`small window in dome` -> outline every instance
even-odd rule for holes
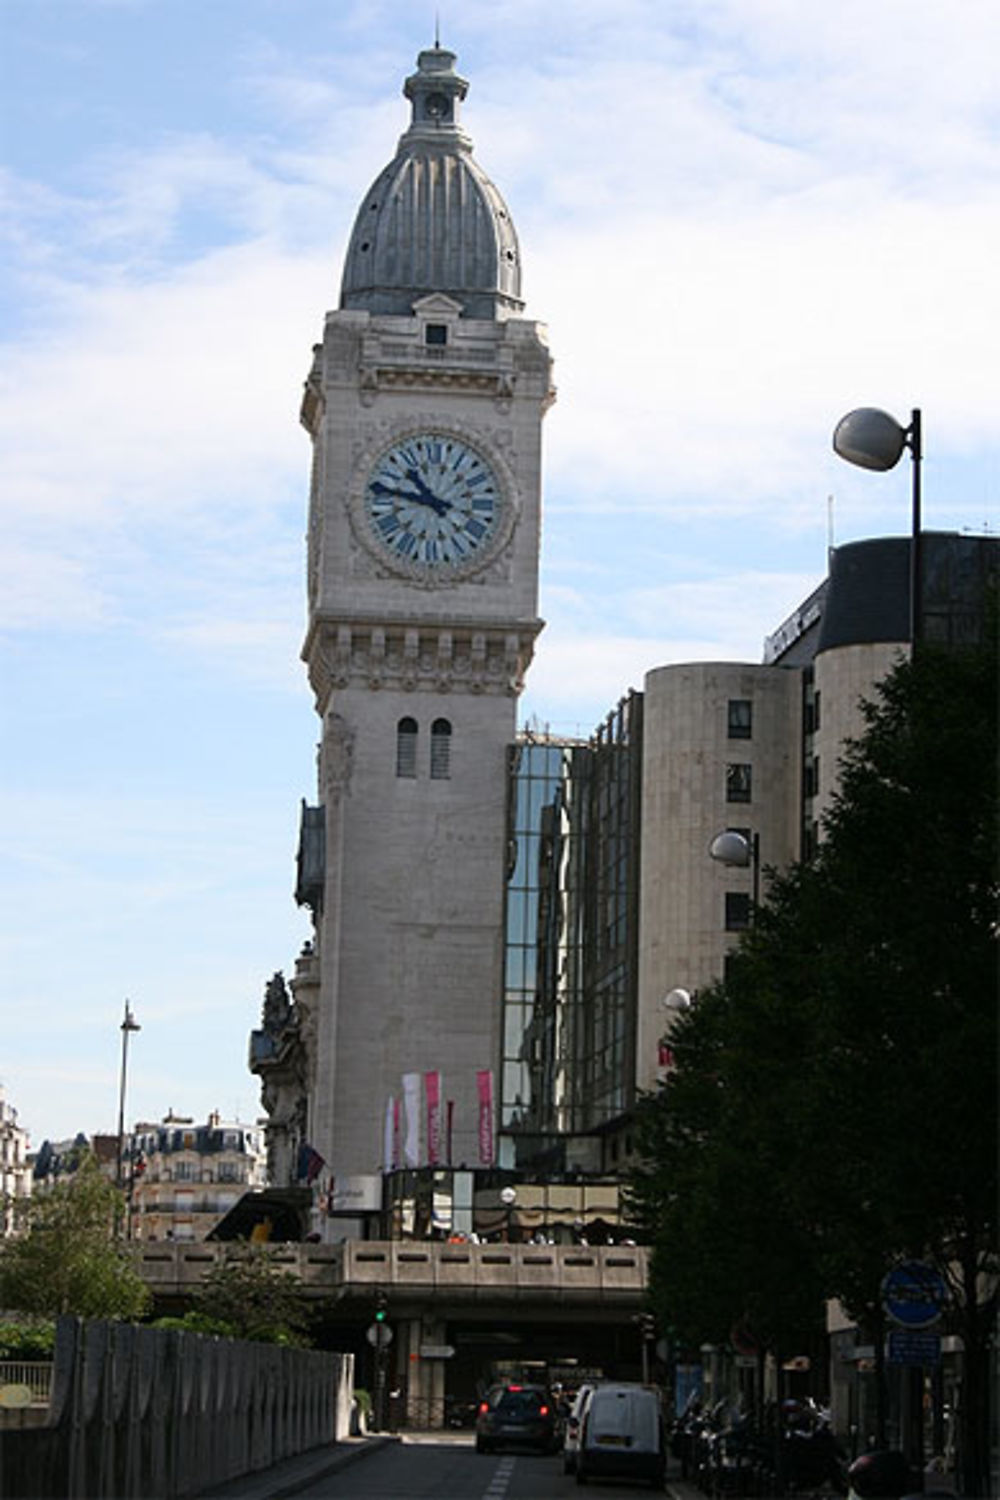
[[[370,246],[369,242],[366,241],[361,243],[360,248],[361,252],[366,252],[369,250]]]
[[[448,331],[446,324],[428,323],[425,327],[425,341],[426,345],[442,346],[446,344]]]

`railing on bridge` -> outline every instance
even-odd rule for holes
[[[641,1298],[647,1285],[648,1248],[640,1246],[582,1246],[426,1241],[351,1241],[334,1244],[275,1244],[275,1265],[298,1276],[307,1295],[326,1297],[333,1291],[365,1293],[376,1286],[400,1293],[411,1289],[459,1300],[489,1299],[579,1301],[616,1303]],[[154,1293],[182,1295],[194,1292],[212,1266],[227,1252],[225,1243],[136,1242],[132,1247],[138,1271]]]

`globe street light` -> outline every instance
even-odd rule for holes
[[[748,836],[734,830],[724,830],[711,841],[709,853],[712,859],[727,866],[752,869],[752,900],[751,921],[756,912],[759,902],[759,835],[755,832]]]
[[[890,414],[876,408],[860,408],[849,413],[839,421],[833,435],[833,450],[848,462],[870,470],[887,471],[897,464],[905,448],[909,447],[912,460],[912,513],[910,559],[910,638],[913,649],[920,638],[922,625],[921,612],[922,565],[921,550],[921,483],[922,437],[921,413],[919,409],[912,410],[910,427],[904,429]]]
[[[513,1211],[517,1198],[516,1188],[510,1186],[505,1186],[501,1190],[499,1195],[505,1211],[504,1237],[506,1242],[510,1244],[511,1234],[511,1224]]]
[[[683,1014],[691,1008],[693,1002],[691,994],[686,988],[676,987],[662,997],[660,1003],[663,1008],[676,1014]]]

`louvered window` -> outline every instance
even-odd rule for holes
[[[411,717],[403,717],[397,726],[396,761],[396,775],[400,778],[415,778],[417,773],[417,752],[418,726],[416,720]]]
[[[432,779],[446,779],[450,778],[451,760],[451,744],[452,726],[448,720],[440,718],[433,722],[431,730],[431,749],[430,774]]]

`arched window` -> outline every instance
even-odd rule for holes
[[[448,720],[441,718],[434,720],[431,729],[431,745],[430,774],[432,779],[448,779],[450,775],[451,743],[452,726]]]
[[[397,727],[396,754],[396,776],[403,778],[415,778],[417,774],[417,751],[418,725],[415,719],[407,716],[399,720]]]

